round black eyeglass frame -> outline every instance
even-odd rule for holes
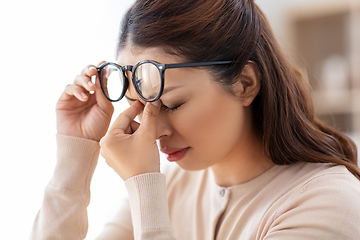
[[[124,96],[128,87],[129,83],[127,76],[125,75],[125,71],[132,71],[132,81],[135,89],[138,95],[143,100],[147,102],[152,102],[158,100],[161,96],[164,90],[164,73],[166,69],[180,68],[195,67],[230,64],[235,61],[225,61],[203,62],[189,63],[167,64],[162,64],[155,61],[149,60],[144,60],[139,62],[133,66],[129,65],[121,66],[115,63],[111,62],[106,62],[97,67],[98,74],[101,87],[104,94],[107,99],[112,102],[117,102],[121,100]],[[140,91],[137,87],[135,75],[136,70],[140,65],[145,63],[151,63],[156,66],[159,71],[161,79],[161,83],[160,90],[157,96],[151,99],[147,99],[143,97]],[[124,85],[120,97],[116,99],[112,99],[107,96],[106,91],[104,87],[102,76],[102,71],[107,65],[111,65],[119,69],[122,75],[124,81]]]

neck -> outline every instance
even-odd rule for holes
[[[241,144],[236,150],[224,159],[211,167],[216,179],[217,184],[223,187],[228,187],[241,184],[249,181],[255,178],[263,173],[273,166],[275,165],[265,154],[263,150],[262,144],[257,140],[253,139],[249,141],[249,138],[246,143]]]

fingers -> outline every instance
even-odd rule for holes
[[[68,84],[70,85],[67,85],[63,93],[60,98],[60,100],[66,101],[74,97],[83,102],[85,102],[88,100],[89,96],[84,90],[82,87],[72,84]]]
[[[154,102],[147,102],[144,109],[142,117],[141,124],[139,128],[139,131],[147,135],[152,139],[156,140],[157,120],[159,115],[160,109],[160,100],[158,100]]]
[[[95,66],[93,65],[88,65],[82,70],[81,75],[83,75],[89,77],[90,77],[97,74],[97,71]]]
[[[78,75],[75,79],[73,84],[77,85],[77,86],[81,87],[85,90],[89,92],[91,91],[95,91],[96,89],[96,88],[95,84],[91,81],[91,77],[89,77],[82,75]]]
[[[95,75],[97,75],[97,71],[95,67],[91,65],[90,65],[85,68],[82,71],[81,75],[76,76],[75,80],[74,80],[73,84],[71,84],[67,85],[64,91],[59,100],[69,100],[74,97],[83,102],[86,102],[89,98],[91,90],[92,91],[96,91],[96,87],[94,83],[91,81],[91,77]]]
[[[102,109],[108,109],[112,108],[112,104],[111,103],[105,96],[102,91],[99,79],[98,71],[96,67],[93,65],[89,65],[83,70],[82,75],[85,76],[86,80],[90,79],[90,81],[86,82],[95,90],[89,90],[95,92],[95,96],[97,101],[99,105]],[[94,75],[96,78],[96,80],[94,86],[91,86],[91,78],[93,77]],[[99,66],[104,63],[106,62],[104,61],[100,61],[97,66]]]
[[[118,134],[131,134],[138,130],[152,139],[156,140],[156,133],[157,119],[159,115],[160,109],[160,100],[150,103],[146,103],[145,108],[142,103],[138,101],[134,102],[131,106],[122,113],[119,116],[114,122],[110,130]],[[143,112],[142,121],[140,125],[133,120],[142,110]]]
[[[133,120],[130,124],[127,130],[125,130],[125,134],[130,134],[134,133],[139,127],[141,125],[137,122]]]
[[[106,98],[103,94],[101,88],[98,78],[98,71],[94,65],[87,65],[82,71],[80,75],[76,76],[74,82],[66,87],[63,93],[60,98],[60,100],[69,100],[74,97],[83,102],[87,102],[90,97],[90,93],[95,93],[94,100],[92,96],[92,101],[95,100],[102,109],[112,109],[112,104]],[[94,75],[96,79],[95,83],[91,80]],[[100,66],[104,61],[99,63]]]
[[[96,76],[97,79],[98,77],[98,72],[95,66],[93,65],[89,65],[87,66],[82,70],[81,75],[84,76],[91,79],[89,80],[91,81],[92,76]],[[100,87],[100,85],[99,81],[97,81],[94,83],[98,86],[96,87]],[[99,66],[106,61],[102,61],[98,63],[97,66]]]
[[[127,109],[119,115],[119,116],[114,122],[110,130],[114,131],[118,134],[130,133],[129,132],[129,130],[136,130],[138,127],[138,125],[130,125],[134,122],[134,118],[144,109],[144,105],[140,102],[136,101]],[[135,129],[132,128],[137,128]]]
[[[141,174],[153,172],[160,172],[160,160],[158,148],[156,142],[156,131],[157,121],[160,110],[160,100],[153,103],[146,103],[145,107],[141,102],[136,101],[116,119],[111,128],[107,133],[100,141],[100,153],[106,160],[107,164],[115,170],[124,181],[131,177]],[[141,124],[136,123],[133,119],[143,110],[142,120]]]

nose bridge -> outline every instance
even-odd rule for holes
[[[127,65],[123,67],[123,72],[124,70],[125,75],[128,79],[129,83],[132,82],[132,66],[128,65]]]
[[[170,124],[170,122],[166,113],[165,112],[160,110],[160,112],[157,120],[156,137],[158,139],[165,137],[171,136],[172,134],[172,128]]]

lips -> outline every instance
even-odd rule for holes
[[[185,148],[167,148],[161,149],[162,152],[166,154],[167,159],[172,162],[181,160],[186,154],[188,152],[189,148],[189,147]]]

